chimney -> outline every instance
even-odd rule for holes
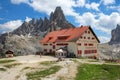
[[[83,25],[80,26],[83,27]]]

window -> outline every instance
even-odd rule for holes
[[[86,50],[85,49],[84,54],[88,54],[88,50]]]
[[[93,40],[96,38],[92,37],[92,41]]]
[[[86,39],[86,37],[83,38]]]
[[[94,50],[94,53],[97,53],[97,50]]]
[[[77,45],[81,46],[81,43],[77,43]]]
[[[49,37],[49,41],[50,40],[54,37]]]
[[[55,45],[53,45],[53,49],[55,49]]]
[[[58,38],[57,36],[58,40],[64,40],[68,38],[70,36],[58,36]]]
[[[87,54],[97,53],[97,50],[85,50],[84,53]]]
[[[84,46],[87,46],[87,43],[85,43]]]
[[[42,45],[46,45],[45,46],[49,44],[45,43]]]
[[[93,44],[89,44],[89,46],[93,46]]]
[[[87,33],[87,31],[84,32]]]
[[[88,31],[88,34],[90,34],[90,31]]]
[[[78,50],[78,54],[82,54],[82,50]]]
[[[67,43],[58,43],[55,45],[62,46],[67,46],[69,44]]]
[[[52,50],[52,49],[50,49],[49,51],[51,54]]]
[[[69,43],[64,43],[65,46],[69,45],[67,44]]]
[[[82,35],[80,38],[82,39]]]
[[[87,38],[90,39],[90,37]]]
[[[44,49],[45,52],[47,52],[47,49]]]

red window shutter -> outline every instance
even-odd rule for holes
[[[89,44],[89,46],[93,46],[93,44]]]
[[[79,51],[78,49],[78,53],[79,55]]]
[[[82,54],[82,50],[78,50],[78,54]]]
[[[87,50],[86,51],[85,49],[84,54],[87,54]]]
[[[90,37],[87,38],[90,39]]]
[[[95,53],[97,53],[97,50],[95,50]]]
[[[76,44],[80,46],[81,46],[81,43]]]
[[[85,43],[84,46],[87,46],[87,43]]]

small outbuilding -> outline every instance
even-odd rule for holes
[[[5,52],[6,57],[8,58],[9,57],[13,57],[13,51],[9,50]]]
[[[55,55],[57,58],[62,57],[60,58],[65,58],[67,55],[67,51],[66,51],[62,49],[58,49],[57,51],[56,49]]]

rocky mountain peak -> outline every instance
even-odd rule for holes
[[[63,10],[62,11],[61,7],[56,7],[55,11],[54,12],[53,16],[52,16],[54,21],[57,20],[55,21],[60,20],[66,21],[66,19],[64,15]]]
[[[116,29],[113,29],[111,32],[112,37],[109,43],[110,44],[120,44],[120,25],[118,23]]]
[[[116,29],[120,29],[120,25],[118,23]]]

